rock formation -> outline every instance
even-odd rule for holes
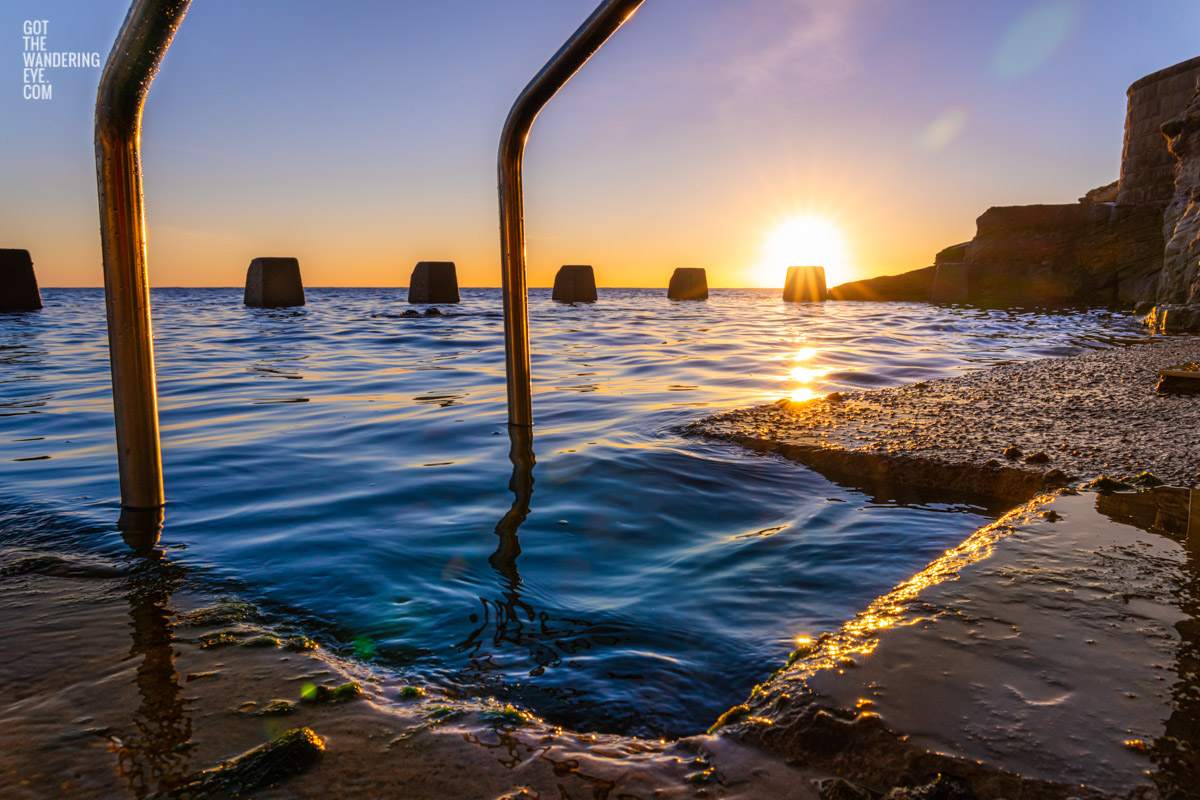
[[[1178,161],[1176,169],[1174,193],[1164,213],[1163,235],[1166,242],[1162,269],[1157,286],[1156,302],[1160,304],[1200,303],[1200,192],[1200,82],[1193,98],[1182,114],[1164,124],[1162,128],[1170,152]]]
[[[932,287],[937,266],[931,266],[897,275],[883,276],[841,284],[828,290],[829,299],[838,300],[871,301],[909,301],[918,302],[930,300]]]
[[[1080,202],[1075,204],[993,207],[977,219],[977,233],[965,253],[967,300],[975,304],[1005,306],[1083,304],[1131,305],[1153,294],[1162,260],[1161,207],[1151,204],[1124,206],[1113,203]]]

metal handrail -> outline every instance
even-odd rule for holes
[[[644,0],[604,0],[528,84],[514,103],[503,128],[498,158],[503,297],[509,425],[532,427],[531,377],[521,169],[525,146],[532,124],[545,104],[637,9]]]
[[[121,500],[124,509],[156,509],[165,503],[152,338],[140,142],[142,114],[149,87],[190,4],[190,0],[134,0],[103,70],[97,94],[95,117],[95,145],[106,304]],[[604,0],[523,90],[510,111],[501,136],[498,163],[509,425],[532,426],[531,384],[521,170],[525,145],[534,120],[548,101],[645,0]]]
[[[107,318],[122,508],[153,509],[165,504],[150,313],[143,189],[140,156],[140,130],[145,98],[155,74],[188,7],[191,0],[134,0],[109,56],[98,86],[95,114],[95,145]]]

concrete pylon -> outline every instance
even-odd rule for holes
[[[455,262],[442,262],[422,261],[415,266],[410,278],[408,300],[410,304],[440,304],[459,303],[460,299]]]
[[[243,304],[254,307],[288,307],[306,305],[298,260],[290,257],[261,257],[253,259],[248,269]]]
[[[789,266],[783,296],[784,302],[822,302],[828,298],[824,268],[820,266]]]
[[[597,301],[597,291],[593,269],[591,265],[562,265],[555,276],[552,300],[565,303],[593,303]]]
[[[672,274],[668,289],[668,298],[678,300],[707,300],[708,294],[705,268],[676,268]]]
[[[43,306],[29,251],[21,249],[0,249],[0,312],[39,310]]]

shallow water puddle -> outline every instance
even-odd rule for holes
[[[820,706],[871,711],[913,746],[968,759],[1029,777],[1081,784],[1122,795],[1152,779],[1165,797],[1188,797],[1200,771],[1200,504],[1198,490],[1162,488],[1139,493],[1065,496],[1031,506],[988,527],[896,591],[878,600],[790,672]],[[780,713],[775,725],[786,729],[787,713]]]

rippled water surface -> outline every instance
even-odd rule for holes
[[[532,473],[514,466],[505,416],[503,329],[498,290],[471,290],[441,318],[404,319],[404,289],[310,289],[303,310],[246,309],[239,290],[155,290],[153,300],[168,509],[163,540],[175,560],[226,582],[361,657],[420,679],[522,702],[558,723],[590,729],[664,736],[696,732],[778,667],[799,637],[833,628],[982,524],[984,509],[947,503],[903,504],[839,486],[798,465],[678,436],[676,426],[718,411],[792,397],[913,382],[1013,360],[1062,355],[1144,339],[1130,317],[1105,313],[1025,314],[909,304],[782,304],[776,291],[717,290],[707,302],[671,303],[657,290],[603,290],[596,306],[555,305],[543,289],[531,297],[535,427]],[[50,289],[42,312],[0,315],[0,498],[8,515],[59,513],[90,521],[93,532],[75,545],[116,548],[117,485],[102,291]]]

